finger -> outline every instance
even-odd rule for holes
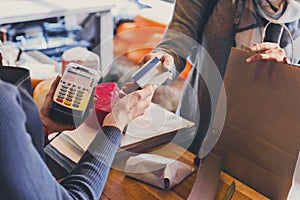
[[[153,97],[149,96],[148,97],[144,99],[139,99],[138,101],[134,101],[132,100],[128,102],[130,103],[129,108],[131,110],[138,110],[145,107],[146,105],[150,105],[152,98]]]
[[[52,95],[53,96],[58,85],[60,80],[60,76],[58,76],[60,75],[56,76],[55,80],[53,81],[47,94],[47,97],[49,95],[52,99]]]
[[[138,117],[139,116],[144,115],[147,109],[149,108],[150,104],[149,102],[143,102],[139,104],[134,107],[131,107],[134,109],[130,109],[131,120],[132,120]]]
[[[131,105],[130,109],[129,107],[131,117],[134,118],[138,116],[143,115],[149,106],[150,106],[151,102],[151,98],[152,100],[151,96],[150,96],[145,99],[135,103],[136,104]]]
[[[152,101],[153,95],[151,95],[147,96],[144,100],[143,98],[143,103],[147,104],[149,106]]]
[[[152,85],[148,85],[147,88],[137,91],[133,93],[132,94],[129,101],[129,109],[132,110],[132,109],[134,110],[138,109],[139,106],[145,104],[150,104],[151,101],[154,93],[154,89]]]
[[[256,61],[261,60],[261,54],[256,54],[246,59],[246,62],[249,63]]]
[[[135,83],[131,81],[132,82],[126,82],[125,85],[126,87],[130,87],[135,84]]]
[[[171,56],[167,54],[165,54],[160,58],[162,59],[160,59],[163,64],[163,66],[166,70],[171,71],[172,68],[174,64],[174,58]]]
[[[121,90],[126,94],[127,94],[131,93],[139,88],[140,87],[136,84],[138,83],[132,82],[128,82],[124,85],[126,86],[123,86]]]
[[[119,89],[118,95],[120,99],[121,99],[127,95],[126,91],[125,93],[123,89],[121,89],[120,91]]]
[[[286,56],[285,52],[282,48],[278,48],[276,49],[272,49],[266,50],[260,53],[269,54],[278,54],[278,56],[286,57],[284,56]]]
[[[149,83],[147,84],[142,88],[144,89],[148,89],[152,92],[150,93],[154,93],[156,89],[161,85],[153,83]]]
[[[128,89],[128,87],[127,86],[123,86],[121,89],[125,94]]]
[[[141,66],[143,65],[156,56],[156,54],[155,53],[152,53],[148,54],[145,56],[144,57],[141,61],[138,62],[138,65]]]
[[[271,53],[267,54],[262,54],[262,60],[267,60],[271,61],[284,62],[284,56],[280,55],[282,54],[276,53]]]
[[[134,92],[133,94],[132,92],[128,99],[128,104],[129,102],[128,106],[129,104],[129,109],[130,109],[135,106],[136,106],[138,102],[142,100],[142,96],[141,96],[140,92]]]
[[[146,84],[142,90],[139,90],[135,92],[135,93],[139,94],[141,98],[141,99],[145,99],[150,96],[153,96],[155,89],[156,91],[157,85],[155,84],[147,84],[147,86]]]
[[[54,94],[57,86],[60,80],[60,76],[57,76],[53,82],[52,83],[48,92],[45,97],[45,99],[43,105],[41,109],[41,112],[45,115],[47,115],[49,107],[50,107],[52,100]]]
[[[283,59],[283,63],[288,64],[290,64],[291,63],[289,59],[285,56]]]
[[[264,51],[271,49],[277,49],[281,47],[276,43],[266,42],[262,42],[264,43],[254,43],[254,44],[251,48],[250,47],[251,51],[255,52],[259,52]]]
[[[268,54],[257,54],[246,59],[246,62],[250,63],[251,62],[262,60],[272,61],[283,62],[284,62],[284,57],[281,57],[283,56],[276,54],[278,53],[270,53]]]

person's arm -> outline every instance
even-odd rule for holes
[[[64,191],[67,191],[67,193],[61,192],[66,196],[61,199],[67,199],[67,197],[71,197],[75,199],[99,199],[102,192],[108,176],[109,171],[115,155],[120,145],[121,140],[122,136],[120,129],[114,126],[103,126],[98,132],[95,138],[88,148],[87,152],[83,156],[75,168],[61,183]],[[59,196],[60,191],[57,192]]]
[[[167,60],[167,62],[172,62],[172,58],[168,58],[167,55],[163,56],[164,52],[170,55],[174,58],[174,62],[179,72],[182,71],[186,63],[186,58],[191,52],[193,46],[199,45],[199,38],[208,19],[209,12],[210,14],[215,4],[213,0],[199,0],[191,1],[181,0],[177,0],[175,6],[174,11],[171,22],[169,24],[162,41],[159,45],[157,45],[153,51],[154,55],[149,55],[140,63],[144,63],[152,57],[154,56],[163,57],[161,61]],[[171,64],[168,65],[171,67]]]
[[[122,134],[121,132],[130,121],[143,114],[149,106],[156,87],[155,85],[146,85],[143,89],[134,92],[122,98],[113,108],[111,113],[106,116],[103,122],[103,127],[98,132],[96,137],[90,145],[87,151],[81,159],[76,167],[69,176],[64,179],[61,184],[65,187],[72,196],[78,196],[84,195],[84,199],[92,199],[99,198],[103,189],[112,163],[115,155],[120,145]]]
[[[31,135],[25,125],[27,120],[26,114],[22,108],[23,100],[18,90],[11,85],[0,82],[0,111],[1,115],[0,128],[1,137],[0,138],[0,156],[1,160],[0,173],[0,196],[4,199],[60,199],[98,199],[102,191],[109,169],[112,160],[122,137],[121,131],[115,127],[105,127],[99,132],[88,151],[85,153],[78,166],[71,174],[67,176],[65,181],[60,186],[52,175],[32,142]],[[40,125],[40,121],[36,121],[36,125]],[[101,160],[102,156],[104,160]]]
[[[20,199],[24,200],[43,199],[99,199],[100,195],[102,191],[114,156],[120,144],[122,135],[120,130],[129,121],[135,117],[142,114],[149,104],[154,91],[153,87],[144,90],[140,90],[138,94],[136,92],[120,101],[118,108],[123,110],[122,114],[126,113],[125,118],[120,117],[120,112],[115,112],[116,118],[108,117],[104,127],[100,130],[75,169],[70,174],[66,176],[64,181],[60,185],[54,178],[32,142],[31,134],[26,126],[27,122],[27,118],[23,108],[24,100],[31,100],[21,96],[19,91],[12,85],[0,81],[0,113],[1,117],[0,124],[0,157],[1,161],[0,170],[0,196],[4,199]],[[34,121],[36,122],[31,122],[30,126],[41,126],[41,120]],[[35,106],[32,99],[27,105]],[[127,103],[129,102],[134,103],[133,105]],[[116,122],[121,119],[121,123]],[[38,116],[36,111],[35,115]]]

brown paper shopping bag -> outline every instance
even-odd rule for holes
[[[224,83],[227,97],[227,108],[225,124],[220,138],[213,151],[222,157],[222,169],[254,189],[272,199],[286,199],[292,182],[292,178],[300,146],[300,68],[291,65],[269,61],[260,61],[249,64],[244,61],[248,58],[252,53],[232,47],[228,62],[224,79]]]

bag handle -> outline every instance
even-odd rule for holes
[[[277,24],[284,28],[287,32],[290,38],[292,47],[292,54],[291,63],[293,63],[294,59],[294,50],[295,52],[294,45],[294,41],[291,33],[287,26],[283,23],[276,20],[272,20],[274,21],[269,21],[266,25],[263,30],[262,35],[261,43],[263,42],[266,36],[266,31],[269,25],[273,23],[276,24]]]

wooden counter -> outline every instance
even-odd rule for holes
[[[170,190],[166,191],[141,182],[129,177],[125,176],[124,172],[116,169],[112,168],[109,175],[107,182],[102,195],[100,199],[103,200],[109,199],[128,200],[154,200],[159,199],[182,200],[187,198],[194,184],[196,176],[196,171],[190,176],[177,186]],[[253,199],[258,200],[263,200],[268,199],[252,189],[225,173],[221,172],[220,176],[220,180],[217,193],[216,199],[221,200],[224,196],[233,180],[236,184],[236,190],[232,198],[234,200],[249,200]],[[189,165],[193,165],[193,162],[195,155],[186,150],[179,146],[173,143],[168,143],[168,144],[153,149],[148,152],[155,153],[159,155],[179,160]]]

